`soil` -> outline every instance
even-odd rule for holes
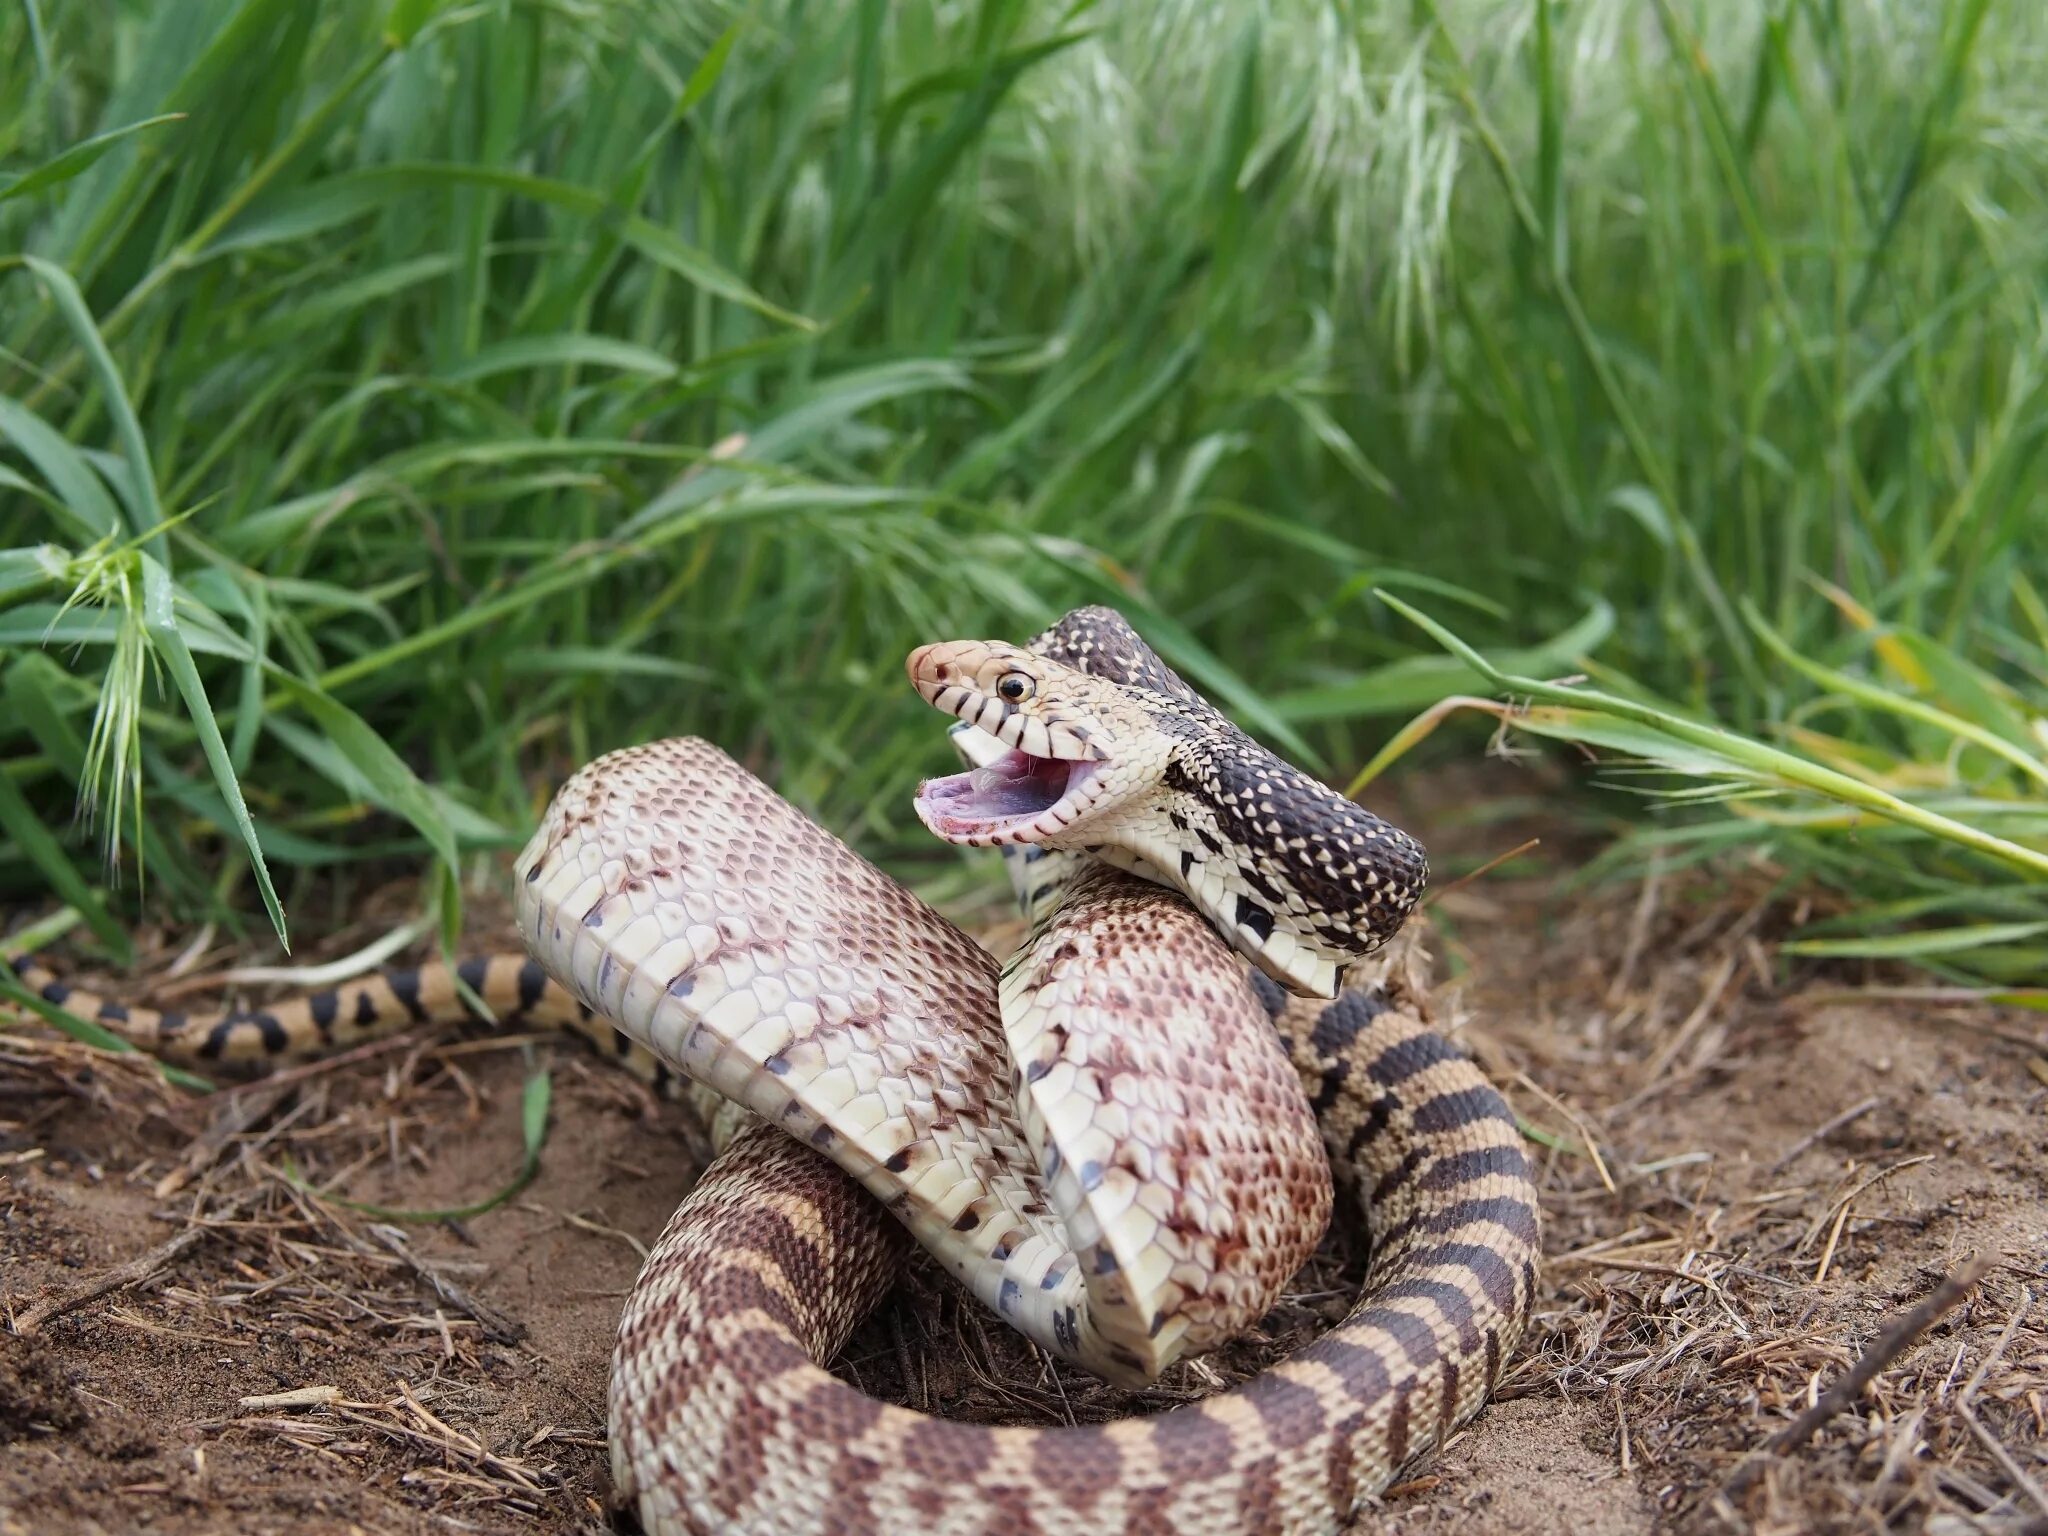
[[[1856,997],[1869,975],[1792,973],[1769,945],[1795,913],[1765,867],[1585,891],[1563,880],[1577,853],[1567,835],[1554,867],[1522,859],[1443,895],[1431,913],[1446,1018],[1527,1119],[1542,1173],[1547,1259],[1536,1319],[1493,1405],[1446,1449],[1362,1516],[1361,1531],[1616,1535],[1648,1530],[2018,1532],[2048,1527],[2048,1030],[2026,1013]],[[0,1040],[0,1533],[598,1532],[631,1525],[612,1510],[603,1429],[611,1331],[641,1255],[702,1165],[705,1150],[685,1114],[572,1048],[432,1029],[210,1098],[165,1086],[144,1062],[107,1057],[24,1022]],[[1136,1399],[1050,1366],[921,1269],[856,1337],[838,1368],[869,1391],[931,1410],[989,1420],[1048,1423],[1158,1408],[1242,1378],[1342,1315],[1362,1276],[1349,1227],[1336,1232],[1259,1334]],[[1975,1254],[1989,1262],[1980,1284],[1884,1365],[1867,1391],[1795,1452],[1761,1450],[1886,1328]],[[541,1065],[553,1089],[550,1125],[535,1179],[495,1209],[455,1220],[391,1222],[342,1200],[430,1211],[474,1205],[522,1168],[521,1096]],[[1455,816],[1440,786],[1408,820],[1480,858],[1521,836],[1498,815]],[[323,953],[347,953],[409,908],[397,887],[335,926]],[[165,965],[190,935],[144,935]],[[480,947],[511,937],[484,917],[470,927]],[[147,1273],[119,1270],[170,1243]]]

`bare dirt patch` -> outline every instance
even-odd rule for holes
[[[1390,1532],[1620,1533],[1653,1530],[2021,1532],[2048,1528],[2048,1126],[2048,1051],[2026,1014],[1819,1000],[1855,977],[1787,977],[1766,948],[1782,912],[1763,872],[1719,885],[1673,878],[1654,890],[1567,894],[1549,876],[1492,877],[1443,898],[1436,939],[1456,1033],[1495,1074],[1539,1138],[1548,1258],[1536,1322],[1493,1407],[1361,1524]],[[623,1292],[705,1152],[687,1117],[576,1050],[429,1030],[273,1088],[196,1099],[25,1023],[0,1035],[0,1305],[16,1324],[121,1266],[176,1247],[147,1278],[0,1339],[0,1533],[598,1531],[612,1528],[603,1426],[607,1356]],[[1140,1401],[1049,1366],[921,1269],[856,1337],[840,1370],[871,1392],[961,1417],[1047,1423],[1158,1408],[1249,1374],[1342,1315],[1362,1272],[1349,1238],[1336,1233],[1258,1335],[1175,1374]],[[1977,1290],[1889,1363],[1863,1397],[1796,1454],[1738,1467],[1844,1371],[1883,1328],[1974,1253],[1994,1261]],[[538,1178],[503,1206],[463,1221],[388,1223],[340,1199],[421,1210],[463,1206],[505,1186],[521,1165],[521,1089],[543,1061],[555,1087],[552,1126]],[[333,932],[338,953],[375,925]]]

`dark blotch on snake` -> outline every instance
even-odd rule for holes
[[[1374,1080],[1382,1085],[1393,1086],[1443,1063],[1461,1060],[1461,1053],[1438,1035],[1428,1032],[1403,1041],[1382,1053],[1372,1062],[1369,1071]]]
[[[518,1009],[522,1012],[528,1011],[538,1004],[545,990],[548,975],[538,961],[529,958],[522,964],[518,977]]]
[[[270,1054],[282,1054],[289,1048],[289,1039],[286,1031],[280,1021],[271,1012],[263,1011],[251,1015],[250,1019],[260,1034],[264,1050]]]
[[[1440,1402],[1439,1443],[1450,1435],[1456,1414],[1461,1372],[1456,1360],[1447,1358],[1443,1362],[1444,1378]]]
[[[1262,943],[1270,938],[1274,927],[1274,919],[1272,913],[1248,896],[1239,895],[1234,915],[1235,924],[1251,933]]]
[[[1264,1426],[1268,1440],[1276,1446],[1293,1446],[1305,1443],[1324,1428],[1321,1400],[1312,1388],[1272,1369],[1244,1384],[1241,1400],[1249,1403],[1258,1414]]]
[[[1501,1195],[1458,1202],[1434,1211],[1419,1211],[1387,1229],[1381,1240],[1390,1250],[1405,1243],[1418,1233],[1441,1236],[1480,1222],[1489,1222],[1510,1233],[1517,1242],[1533,1242],[1537,1236],[1538,1220],[1535,1210],[1529,1203],[1513,1196]]]
[[[1381,1206],[1409,1179],[1428,1157],[1428,1148],[1418,1145],[1409,1148],[1398,1163],[1381,1176],[1371,1191],[1370,1202],[1373,1206]]]
[[[1354,1164],[1360,1160],[1363,1149],[1384,1132],[1392,1112],[1399,1102],[1395,1095],[1385,1094],[1373,1100],[1364,1119],[1353,1131],[1347,1142],[1345,1157]]]
[[[1369,1346],[1332,1338],[1313,1345],[1307,1357],[1325,1364],[1338,1373],[1355,1399],[1363,1401],[1381,1401],[1391,1391],[1391,1380],[1386,1363],[1377,1351]]]
[[[1442,1157],[1429,1168],[1420,1181],[1420,1188],[1436,1191],[1450,1189],[1491,1176],[1523,1178],[1528,1176],[1528,1160],[1519,1146],[1503,1144],[1495,1146],[1466,1150]]]
[[[1388,1460],[1397,1467],[1407,1460],[1410,1435],[1411,1401],[1414,1389],[1412,1383],[1408,1389],[1396,1394],[1389,1415],[1387,1434]]]
[[[1463,1336],[1474,1329],[1474,1301],[1463,1287],[1449,1281],[1411,1276],[1395,1284],[1373,1299],[1382,1305],[1403,1300],[1426,1300],[1435,1304],[1440,1319]],[[1432,1266],[1460,1263],[1459,1254],[1473,1245],[1443,1244],[1423,1250],[1419,1261]],[[1433,1355],[1441,1351],[1432,1332],[1429,1348]],[[1477,1275],[1474,1267],[1466,1263],[1465,1268]],[[1475,1333],[1472,1344],[1478,1344]]]
[[[1513,1118],[1499,1094],[1489,1087],[1473,1087],[1441,1094],[1416,1106],[1413,1121],[1416,1132],[1427,1135],[1444,1134],[1492,1119],[1513,1123]]]
[[[421,998],[419,973],[415,970],[408,969],[391,972],[387,978],[388,984],[414,1023],[428,1023],[428,1015]]]
[[[1066,1350],[1077,1351],[1079,1342],[1075,1308],[1069,1307],[1053,1318],[1055,1342]]]
[[[1332,1062],[1322,1077],[1311,1100],[1311,1110],[1319,1120],[1337,1104],[1349,1079],[1351,1064],[1349,1060],[1340,1058]]]
[[[1236,1442],[1230,1428],[1196,1404],[1183,1411],[1142,1421],[1149,1427],[1154,1462],[1169,1485],[1214,1475],[1214,1469],[1229,1464]],[[1118,1345],[1111,1354],[1124,1363],[1136,1367],[1139,1363],[1134,1353]]]
[[[1361,991],[1346,991],[1324,1008],[1311,1027],[1310,1042],[1319,1055],[1327,1057],[1337,1056],[1350,1046],[1389,1006],[1382,997]],[[1367,1069],[1377,1078],[1378,1060]]]
[[[1256,998],[1269,1018],[1277,1020],[1287,1003],[1289,995],[1282,985],[1258,969],[1251,969],[1248,977]]]

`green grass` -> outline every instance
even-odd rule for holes
[[[1412,604],[1527,685],[1584,672],[1610,697],[1542,698],[1520,727],[1602,745],[1640,776],[1642,831],[1605,861],[1757,854],[1861,903],[1825,946],[1889,945],[1954,980],[2005,983],[2047,970],[2048,519],[2048,284],[2048,14],[2033,6],[1863,0],[1419,0],[1307,5],[687,4],[672,0],[9,0],[0,30],[0,892],[61,898],[112,947],[137,896],[186,916],[295,911],[369,859],[439,860],[444,921],[475,854],[521,840],[554,777],[608,745],[685,730],[717,739],[863,848],[942,885],[960,866],[917,834],[907,788],[945,749],[897,664],[918,639],[1026,634],[1076,601],[1113,601],[1247,726],[1309,765],[1346,778],[1409,719],[1447,697],[1501,690],[1375,594]]]

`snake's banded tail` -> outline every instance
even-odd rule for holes
[[[96,1023],[157,1058],[194,1067],[264,1067],[323,1056],[415,1026],[485,1018],[467,1002],[464,987],[478,997],[501,1028],[556,1029],[581,1037],[661,1093],[676,1088],[672,1069],[573,997],[525,954],[505,952],[380,972],[328,989],[293,996],[259,1007],[198,1011],[162,1010],[118,1001],[68,982],[35,957],[17,964],[16,974],[27,989],[74,1017]]]

